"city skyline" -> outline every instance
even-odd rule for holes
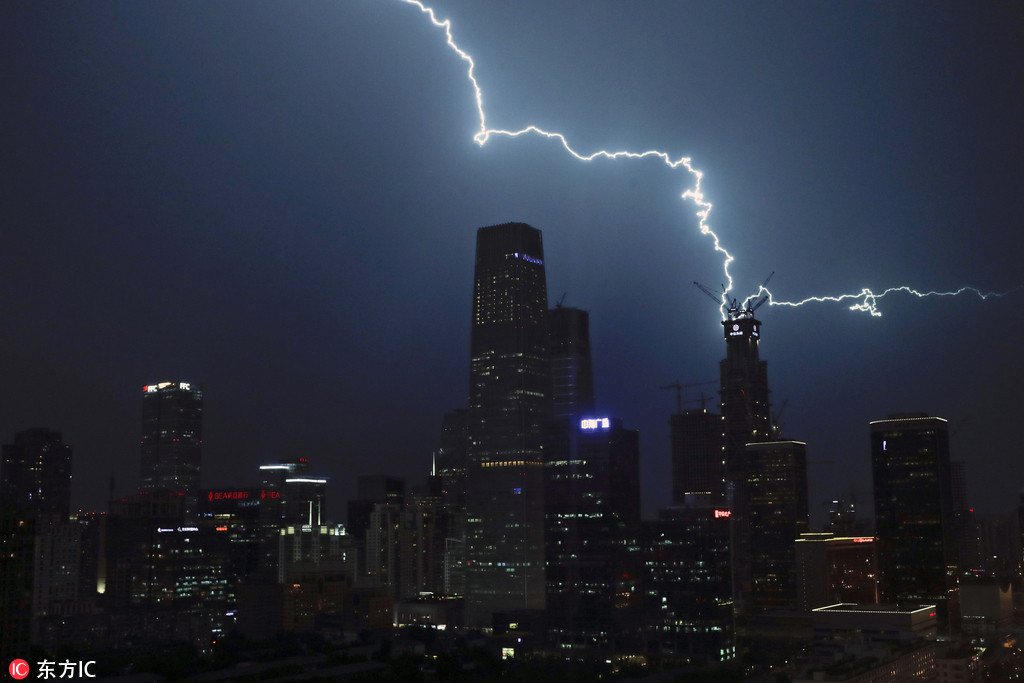
[[[589,311],[598,409],[639,430],[646,513],[670,500],[668,420],[676,402],[660,385],[714,380],[723,353],[716,310],[689,282],[718,283],[719,260],[697,232],[691,207],[678,202],[678,180],[647,163],[580,165],[535,140],[473,145],[473,111],[462,67],[412,8],[384,1],[295,8],[266,1],[244,14],[198,4],[66,7],[54,13],[21,4],[5,8],[3,54],[13,73],[5,120],[4,240],[10,265],[4,271],[1,433],[5,441],[33,426],[58,430],[75,449],[74,505],[102,508],[112,473],[120,496],[137,487],[139,388],[149,381],[188,381],[205,386],[203,487],[256,482],[259,463],[310,456],[331,479],[333,507],[352,497],[356,474],[426,475],[445,411],[465,407],[474,229],[519,219],[544,230],[551,307],[558,301]],[[637,11],[598,2],[586,16],[536,3],[509,8],[436,3],[474,54],[496,124],[539,120],[593,146],[664,147],[694,158],[714,207],[711,220],[737,259],[733,270],[748,290],[776,270],[773,287],[790,299],[906,283],[919,288],[1007,290],[1020,284],[1021,240],[1013,238],[1022,165],[1020,25],[990,8],[819,7],[809,4],[678,9],[659,2]],[[870,507],[868,421],[916,409],[950,419],[951,457],[965,461],[971,504],[1008,510],[1024,483],[1002,475],[1014,463],[1013,398],[1024,376],[1014,352],[1024,324],[1014,308],[1019,294],[996,300],[886,298],[880,320],[832,304],[758,310],[776,410],[786,400],[782,434],[808,443],[811,485],[811,514],[847,480]]]

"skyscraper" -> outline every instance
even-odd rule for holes
[[[674,414],[670,417],[672,470],[672,505],[677,506],[687,505],[705,507],[725,505],[726,489],[726,470],[723,447],[722,421],[721,416],[702,407]]]
[[[549,417],[550,379],[548,353],[547,296],[541,231],[523,223],[509,223],[478,229],[477,237],[470,350],[471,356],[468,417],[469,453],[466,481],[467,511],[467,620],[471,625],[490,626],[494,612],[545,607],[543,508],[543,445],[545,424]]]
[[[947,420],[922,413],[896,415],[870,423],[880,595],[881,602],[935,602],[940,608],[940,625],[950,613],[949,600],[954,597],[957,562],[954,529],[954,516]]]
[[[140,493],[166,491],[183,496],[185,500],[185,516],[190,517],[196,514],[201,465],[203,392],[202,388],[185,382],[165,382],[146,386],[143,390],[143,403],[141,457],[142,467]]]
[[[552,395],[552,413],[555,418],[574,418],[591,414],[594,407],[593,377],[589,331],[589,315],[587,311],[568,307],[557,306],[548,311],[550,342],[549,356],[551,361]]]
[[[727,478],[727,503],[731,510],[733,588],[734,608],[739,615],[746,611],[752,589],[748,471],[746,444],[770,439],[770,408],[766,361],[760,360],[758,347],[760,338],[761,323],[753,317],[752,309],[740,312],[730,308],[729,318],[722,321],[728,356],[720,363],[724,450]]]
[[[643,520],[641,546],[644,558],[643,585],[646,601],[644,628],[650,643],[664,654],[685,657],[695,664],[721,662],[736,658],[730,573],[730,512],[726,509],[702,507],[675,507],[659,510],[657,520]]]
[[[746,448],[748,479],[748,509],[750,522],[751,592],[750,605],[757,609],[797,608],[797,572],[795,554],[795,540],[808,529],[808,503],[805,443],[790,440],[747,444]]]
[[[452,596],[464,596],[466,592],[465,568],[466,564],[466,477],[468,458],[468,412],[465,408],[445,412],[442,421],[441,434],[435,456],[435,471],[441,482],[441,502],[449,524],[444,541],[444,594]]]
[[[549,432],[545,466],[545,512],[547,559],[547,605],[549,625],[561,642],[607,643],[612,637],[625,631],[624,620],[633,612],[631,602],[639,603],[639,595],[630,595],[630,586],[638,582],[639,567],[632,567],[633,560],[627,552],[627,542],[637,537],[640,522],[639,432],[625,429],[618,418],[586,418],[575,420],[557,420]]]
[[[61,432],[38,428],[16,433],[13,443],[2,446],[2,461],[0,465],[0,496],[10,503],[18,506],[31,516],[48,515],[67,522],[70,508],[72,446],[63,444]]]

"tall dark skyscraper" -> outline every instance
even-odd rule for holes
[[[639,565],[635,568],[626,544],[638,536],[640,519],[639,432],[622,428],[621,420],[614,418],[559,419],[551,428],[545,456],[545,511],[547,558],[547,606],[549,627],[562,643],[605,643],[614,636],[625,632],[633,601],[639,603],[640,595],[631,595],[631,585],[638,583]]]
[[[469,452],[466,481],[467,511],[467,619],[471,625],[490,626],[494,612],[545,608],[543,488],[543,433],[550,414],[550,378],[548,352],[547,296],[541,231],[523,223],[511,223],[478,229],[477,238],[471,333],[471,359],[468,416]]]
[[[465,570],[466,562],[466,477],[468,458],[468,412],[465,408],[447,412],[443,415],[441,433],[434,459],[435,473],[441,482],[441,503],[449,524],[444,541],[444,594],[454,596],[464,596],[466,592]]]
[[[725,454],[723,448],[723,425],[721,416],[702,407],[674,414],[670,417],[672,470],[672,505],[677,506],[724,506],[726,495],[726,477]]]
[[[948,603],[955,597],[955,577],[958,566],[956,554],[955,524],[947,420],[921,413],[898,415],[870,423],[872,463],[881,602],[935,602],[940,608],[940,625],[953,611]]]
[[[756,609],[796,608],[798,599],[795,548],[796,539],[808,529],[808,499],[806,457],[806,445],[801,442],[788,440],[747,444],[747,459],[750,530],[751,572],[752,582],[750,604]]]
[[[657,519],[642,522],[643,531],[640,545],[644,556],[643,587],[646,599],[644,627],[652,651],[688,658],[693,664],[721,662],[736,658],[730,572],[730,512],[724,509],[701,507],[675,507],[659,510]]]
[[[747,443],[765,441],[770,438],[770,408],[766,361],[760,360],[758,347],[760,338],[761,325],[750,310],[739,312],[732,309],[727,320],[722,321],[728,356],[720,362],[724,450],[727,476],[727,503],[731,510],[733,587],[734,608],[741,615],[748,609],[752,585],[750,521],[748,481],[749,472],[746,448]]]
[[[197,509],[197,498],[200,481],[202,438],[203,391],[201,387],[183,382],[165,382],[146,386],[143,390],[143,406],[141,456],[142,467],[140,493],[171,492],[185,497],[185,516],[193,516]]]
[[[735,484],[744,480],[745,447],[747,443],[769,440],[770,436],[770,409],[767,370],[767,362],[760,360],[758,346],[760,339],[761,323],[751,316],[737,317],[722,321],[727,349],[727,357],[720,362],[721,382],[721,394],[727,466],[730,474],[730,483]]]
[[[594,407],[594,396],[588,312],[580,309],[558,306],[548,311],[552,388],[552,415],[556,418],[574,418],[591,414]]]
[[[38,428],[16,433],[13,443],[2,446],[2,461],[0,465],[0,496],[9,503],[19,507],[30,516],[48,515],[67,522],[70,509],[72,447],[63,443],[61,432]]]

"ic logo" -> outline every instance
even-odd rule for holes
[[[14,659],[9,666],[9,672],[12,678],[19,680],[24,679],[29,675],[30,667],[26,661],[22,659]]]

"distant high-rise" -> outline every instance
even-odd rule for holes
[[[975,525],[974,512],[968,505],[966,463],[962,461],[950,460],[950,471],[952,498],[955,552],[961,569],[965,570],[978,568],[981,559],[978,555],[978,539],[975,533]]]
[[[0,496],[9,503],[19,507],[30,516],[48,515],[66,521],[70,511],[72,446],[63,443],[61,432],[38,428],[20,432],[15,435],[14,443],[2,446],[2,461],[0,465]]]
[[[348,531],[360,553],[358,560],[359,571],[379,585],[385,585],[394,591],[398,591],[400,578],[399,537],[400,518],[406,499],[406,481],[402,478],[385,475],[360,475],[357,480],[357,497],[348,503]]]
[[[957,566],[953,501],[947,420],[922,414],[891,415],[888,419],[870,422],[880,596],[881,602],[934,602],[940,607],[940,622],[952,612],[947,605],[954,595]]]
[[[348,501],[348,519],[347,530],[361,553],[358,559],[359,571],[366,575],[381,576],[380,563],[388,563],[394,568],[397,537],[397,524],[406,496],[406,479],[385,475],[360,475],[357,479],[357,497]]]
[[[469,456],[466,481],[467,513],[467,618],[472,625],[489,626],[494,612],[544,608],[545,601],[543,509],[543,445],[545,425],[550,415],[550,377],[548,353],[547,296],[541,231],[522,223],[510,223],[478,229],[477,237],[470,352],[471,356],[468,416]]]
[[[441,502],[448,526],[444,540],[443,557],[444,584],[443,594],[464,596],[466,592],[465,570],[466,562],[466,475],[468,459],[468,410],[458,409],[444,413],[438,447],[435,453],[434,470],[441,483]]]
[[[674,414],[670,417],[672,470],[672,505],[677,506],[721,506],[725,505],[726,483],[726,470],[721,416],[702,407]]]
[[[0,653],[27,652],[31,642],[31,631],[33,611],[33,587],[36,537],[35,520],[22,508],[15,506],[13,500],[8,498],[6,492],[0,498],[0,545],[3,549],[3,559],[0,563]]]
[[[657,520],[644,520],[640,546],[644,555],[642,584],[646,600],[644,628],[651,651],[687,659],[694,664],[710,664],[735,659],[736,653],[730,572],[730,511],[722,508],[694,507],[675,507],[659,510]]]
[[[582,639],[602,643],[625,630],[622,622],[632,611],[630,601],[639,604],[640,595],[631,595],[630,586],[639,583],[639,566],[634,567],[626,545],[637,538],[640,520],[639,433],[624,428],[617,418],[584,418],[575,420],[559,419],[549,431],[545,460],[545,512],[547,559],[547,606],[549,626],[562,643]]]
[[[466,500],[466,473],[468,458],[468,412],[465,408],[445,412],[442,421],[441,432],[435,456],[435,474],[441,478],[442,486],[442,499],[448,505],[464,508]]]
[[[801,534],[794,544],[797,572],[797,602],[799,609],[806,611],[824,606],[844,603],[877,604],[877,576],[874,538],[870,536],[838,536],[831,532],[809,532]]]
[[[733,587],[734,609],[741,614],[747,609],[752,588],[748,476],[746,444],[765,441],[771,438],[769,393],[766,361],[760,360],[758,347],[760,338],[761,325],[750,310],[736,314],[731,311],[728,319],[722,321],[728,356],[720,362],[724,450],[727,481],[727,503],[731,510]]]
[[[748,480],[748,508],[750,523],[751,592],[750,605],[758,609],[797,608],[797,572],[794,546],[797,538],[808,529],[808,503],[805,443],[790,440],[747,444],[746,448]]]
[[[165,382],[144,386],[143,393],[141,459],[142,465],[140,493],[167,491],[185,497],[185,516],[193,516],[197,508],[202,446],[202,427],[203,393],[202,387],[183,382]]]
[[[548,311],[552,389],[551,400],[553,418],[574,418],[592,413],[594,406],[593,378],[589,332],[589,315],[587,310],[558,306]]]

